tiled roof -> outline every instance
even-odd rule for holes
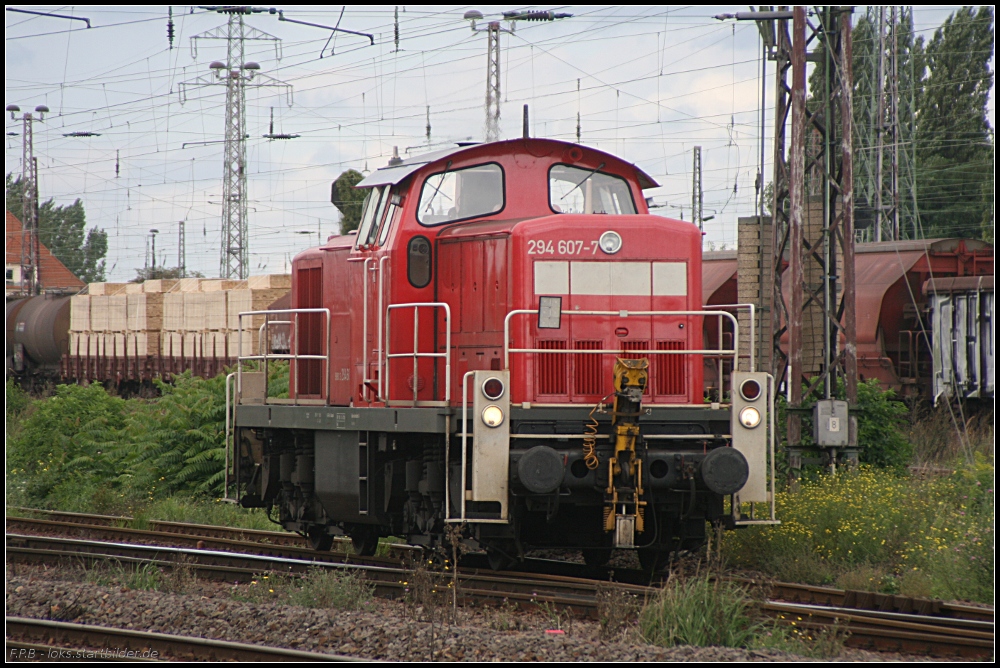
[[[82,288],[85,284],[71,272],[54,256],[46,246],[39,244],[39,251],[40,277],[43,291],[59,288]],[[22,239],[23,226],[21,221],[9,211],[6,211],[6,264],[19,265],[21,261]]]

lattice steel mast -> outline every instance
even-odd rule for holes
[[[180,86],[182,104],[186,99],[186,88],[193,85],[226,85],[223,176],[223,206],[221,232],[220,277],[245,279],[249,275],[248,222],[246,144],[246,87],[282,86],[286,88],[291,106],[291,86],[259,72],[260,67],[257,63],[245,61],[245,42],[249,40],[273,41],[278,52],[279,38],[246,25],[243,16],[268,10],[248,7],[219,7],[216,11],[230,15],[227,24],[192,37],[192,56],[197,57],[197,39],[221,39],[227,42],[227,59],[225,63],[215,61],[210,66],[216,76],[214,80],[201,77]]]
[[[510,28],[502,27],[501,21],[490,21],[485,28],[476,28],[476,22],[484,18],[483,13],[477,10],[470,10],[465,13],[463,19],[470,21],[472,32],[486,32],[488,40],[487,81],[485,101],[485,114],[484,133],[486,143],[500,140],[501,88],[500,32],[515,33],[516,21],[553,21],[557,19],[570,18],[572,14],[549,11],[508,11],[503,13],[503,20],[509,22]]]
[[[775,114],[772,247],[774,286],[771,294],[773,338],[772,374],[785,385],[790,399],[787,437],[792,467],[796,468],[803,452],[801,426],[803,397],[813,394],[833,403],[837,379],[843,380],[849,405],[857,404],[857,384],[854,235],[852,7],[815,7],[813,21],[808,21],[806,7],[797,6],[717,16],[757,21],[771,60],[777,64]],[[806,62],[816,62],[817,76],[809,105],[806,98]],[[844,450],[852,452],[848,426],[838,419],[823,424],[843,430]],[[828,463],[836,462],[837,447],[824,453]],[[786,152],[786,126],[790,136]],[[807,44],[814,47],[807,55]],[[784,275],[780,268],[787,261]],[[787,336],[785,349],[780,343]]]
[[[19,280],[21,295],[40,295],[41,289],[39,256],[40,252],[38,209],[38,174],[37,161],[33,153],[33,122],[44,120],[44,114],[50,111],[46,105],[38,105],[35,109],[37,117],[26,111],[22,116],[22,190],[21,194],[22,206],[21,219],[22,225],[21,240],[20,275]],[[6,107],[12,120],[16,120],[15,114],[21,110],[16,104],[11,104]]]

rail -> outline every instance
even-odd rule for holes
[[[266,402],[268,377],[268,360],[290,359],[295,366],[298,361],[311,360],[323,361],[325,372],[321,393],[329,388],[330,363],[329,356],[331,318],[329,308],[301,308],[299,309],[288,309],[240,312],[237,343],[239,353],[243,352],[243,318],[261,315],[265,317],[265,327],[270,321],[270,317],[278,315],[290,315],[294,317],[289,322],[294,326],[293,335],[296,341],[292,342],[292,352],[285,354],[269,354],[265,346],[263,354],[243,356],[241,353],[238,357],[236,387],[237,403],[242,396],[242,375],[244,362],[262,361],[264,376],[264,397]],[[298,354],[299,346],[297,340],[300,334],[299,317],[303,314],[324,314],[325,320],[323,347],[326,352],[322,354]]]
[[[380,351],[384,360],[385,376],[385,393],[381,398],[388,406],[390,402],[390,360],[396,358],[412,358],[413,364],[412,388],[413,392],[412,406],[447,406],[450,401],[451,379],[451,307],[445,302],[418,302],[416,303],[390,304],[385,308],[385,345],[384,352]],[[420,308],[443,309],[445,313],[445,329],[446,335],[445,352],[419,352],[419,312]],[[445,358],[445,389],[443,401],[418,401],[419,386],[418,363],[421,358]],[[413,309],[413,352],[392,353],[390,345],[391,339],[390,333],[391,312],[397,309]]]

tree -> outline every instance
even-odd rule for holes
[[[189,277],[194,278],[205,278],[201,272],[187,270],[183,275],[180,267],[168,267],[158,266],[156,267],[147,267],[136,270],[136,278],[129,282],[134,283],[141,283],[147,280],[162,279],[177,279]]]
[[[72,205],[56,206],[51,198],[39,207],[39,241],[75,275],[85,283],[105,281],[106,257],[108,247],[106,231],[95,227],[86,231],[86,218],[82,202],[79,198]],[[22,201],[23,183],[21,177],[14,181],[11,174],[6,174],[6,209],[23,221]]]
[[[359,172],[352,169],[342,173],[333,184],[333,203],[341,213],[341,234],[357,229],[361,221],[363,204],[367,194],[367,190],[359,190],[354,187],[365,177]]]
[[[993,9],[989,5],[977,8],[964,7],[953,13],[935,33],[926,47],[917,103],[917,151],[918,205],[926,236],[981,237],[993,229],[993,145],[986,107],[994,76],[989,66],[995,45]]]
[[[853,96],[855,143],[854,153],[855,227],[861,229],[871,227],[876,221],[876,205],[879,186],[877,159],[878,128],[886,128],[891,119],[888,108],[884,107],[879,118],[879,50],[878,23],[881,7],[869,6],[865,14],[859,17],[852,32],[853,72],[854,89]],[[917,228],[914,195],[915,180],[913,143],[916,93],[923,61],[924,38],[915,36],[912,21],[912,11],[899,10],[896,24],[890,27],[895,33],[897,87],[895,101],[899,120],[898,182],[900,233],[903,238],[913,238]],[[885,162],[883,169],[881,186],[884,194],[890,190],[890,162]],[[885,153],[883,158],[888,160],[892,147],[892,136],[888,133],[884,138]],[[883,72],[883,82],[891,95],[891,72]],[[886,39],[887,50],[892,48],[893,41]],[[883,65],[888,68],[888,57]]]

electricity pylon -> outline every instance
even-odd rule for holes
[[[280,39],[245,24],[244,16],[258,10],[248,7],[225,7],[216,11],[230,15],[227,24],[192,37],[192,54],[196,57],[196,39],[219,39],[227,41],[227,59],[225,63],[216,60],[210,64],[211,74],[180,84],[181,104],[186,101],[187,86],[225,85],[226,89],[223,190],[222,239],[220,258],[220,277],[246,279],[249,273],[246,144],[247,135],[245,113],[246,105],[245,92],[247,87],[285,87],[288,106],[292,104],[291,85],[261,73],[259,63],[245,61],[245,42],[249,40],[274,42],[277,51]]]

